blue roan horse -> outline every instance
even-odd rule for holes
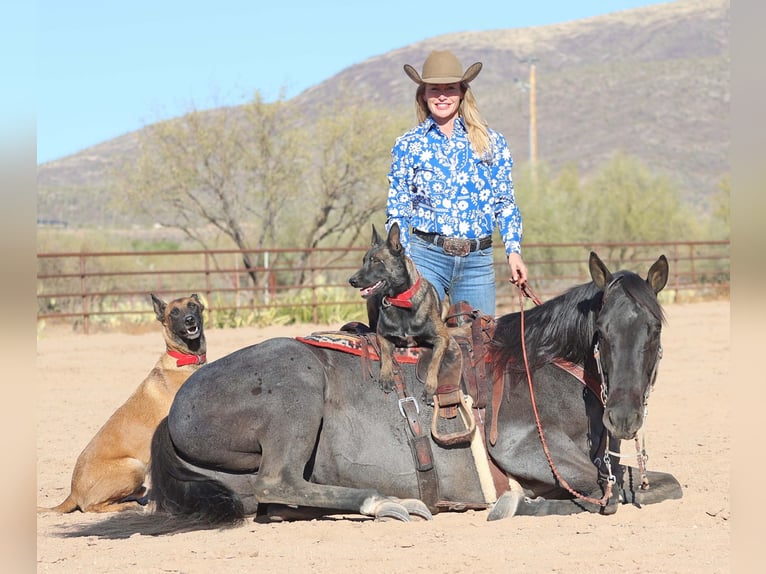
[[[113,516],[114,532],[153,534],[237,524],[248,516],[279,518],[324,514],[357,514],[406,520],[412,517],[429,518],[437,507],[423,502],[423,477],[435,481],[440,500],[453,502],[446,509],[489,508],[488,520],[519,514],[567,514],[580,511],[615,512],[619,503],[648,504],[681,497],[681,487],[672,475],[619,464],[619,439],[634,439],[642,425],[647,398],[656,378],[663,314],[656,295],[666,284],[669,264],[663,255],[651,266],[645,279],[625,270],[612,274],[595,253],[590,254],[591,281],[524,312],[497,318],[490,356],[496,372],[506,372],[490,391],[482,427],[486,436],[497,433],[487,444],[491,461],[515,487],[487,503],[469,447],[441,446],[426,432],[417,445],[405,420],[408,415],[395,392],[385,393],[364,373],[360,357],[287,338],[275,338],[236,351],[197,370],[178,393],[168,416],[155,433],[151,454],[151,498],[155,506],[153,513]],[[422,384],[411,373],[416,367],[402,364],[410,400],[421,396]],[[420,404],[418,416],[426,429],[434,407]],[[583,378],[603,384],[596,393],[572,375],[579,370]],[[88,525],[84,534],[105,534],[106,523]],[[416,469],[422,450],[430,451],[430,461]],[[531,400],[526,372],[530,372],[537,416]],[[568,360],[569,370],[553,364]]]

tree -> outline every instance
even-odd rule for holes
[[[719,191],[712,196],[712,211],[710,223],[711,226],[710,233],[713,238],[729,239],[730,235],[730,201],[731,187],[730,176],[726,175],[718,184]]]
[[[354,245],[361,236],[367,237],[372,221],[377,217],[381,225],[385,220],[385,208],[388,186],[386,175],[390,167],[391,150],[396,136],[404,130],[404,117],[392,116],[390,111],[345,97],[337,99],[317,112],[317,122],[306,131],[312,163],[308,173],[304,174],[302,192],[313,208],[310,212],[302,210],[295,222],[302,231],[302,246],[313,248],[323,245]],[[305,252],[300,263],[304,264],[309,252]]]
[[[652,174],[638,159],[618,152],[584,187],[583,210],[584,219],[582,229],[583,235],[575,239],[579,241],[627,242],[677,240],[681,238],[693,239],[697,234],[697,222],[692,213],[684,208],[679,196],[679,189],[667,177]],[[611,259],[618,262],[627,261],[629,248],[622,247],[619,254],[612,254]]]
[[[395,136],[403,129],[403,119],[385,110],[341,97],[309,114],[293,114],[289,102],[265,103],[257,92],[253,101],[243,106],[190,112],[180,118],[156,123],[142,130],[139,159],[125,166],[119,179],[126,183],[121,194],[124,209],[149,213],[159,225],[177,228],[204,248],[210,249],[211,231],[227,238],[244,252],[243,263],[254,285],[258,283],[256,260],[246,250],[345,244],[353,244],[377,213],[383,219],[387,188],[386,175]]]
[[[247,250],[277,244],[279,224],[285,206],[296,194],[300,173],[293,168],[303,150],[298,144],[297,132],[285,121],[288,116],[285,102],[266,103],[257,92],[254,100],[243,106],[204,111],[194,110],[179,118],[153,124],[141,132],[140,154],[136,162],[125,167],[123,179],[127,184],[122,195],[126,208],[149,212],[158,224],[179,229],[204,248],[209,248],[210,227],[229,239],[238,249]],[[242,261],[253,283],[257,284],[256,263],[246,251]]]

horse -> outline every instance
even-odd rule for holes
[[[168,414],[154,434],[151,451],[151,512],[141,517],[115,516],[116,531],[152,534],[235,526],[250,516],[259,521],[338,515],[360,515],[380,520],[428,520],[437,512],[472,508],[488,510],[488,521],[519,515],[567,514],[586,511],[610,515],[622,504],[644,505],[682,497],[680,484],[672,475],[620,463],[619,442],[638,437],[650,391],[656,380],[664,318],[657,296],[668,280],[668,261],[662,254],[651,266],[645,278],[630,271],[610,272],[595,252],[589,254],[590,280],[540,305],[496,318],[487,356],[493,373],[481,426],[489,460],[507,482],[501,495],[490,497],[482,487],[476,459],[466,445],[439,445],[421,422],[431,417],[433,406],[417,403],[423,389],[414,364],[400,363],[402,393],[384,392],[367,373],[359,356],[285,337],[274,338],[235,351],[195,371],[178,393]],[[86,528],[88,535],[106,532],[97,523]],[[582,384],[584,379],[597,379],[602,388]]]

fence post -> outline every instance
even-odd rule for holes
[[[696,269],[694,255],[694,244],[690,243],[689,246],[689,251],[690,267],[691,279],[692,285],[697,285],[696,273]]]
[[[212,291],[210,273],[210,254],[206,251],[204,254],[204,260],[205,282],[206,289],[205,294],[206,299],[211,307],[213,307],[211,300],[212,296]]]
[[[89,334],[89,309],[87,289],[86,278],[86,272],[85,255],[81,252],[79,256],[80,279],[83,321],[83,329],[85,334]]]
[[[317,287],[315,283],[316,274],[315,276],[316,263],[314,259],[315,258],[316,250],[311,250],[309,258],[309,266],[312,288],[311,290],[312,294],[313,311],[312,313],[313,321],[315,324],[319,321]]]

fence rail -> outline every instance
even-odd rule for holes
[[[321,311],[331,306],[340,316],[364,319],[364,306],[356,291],[348,285],[347,279],[360,265],[365,247],[348,248],[156,251],[44,253],[37,254],[37,277],[38,321],[62,319],[76,322],[87,334],[93,322],[112,320],[146,320],[153,312],[147,295],[151,292],[167,300],[194,293],[204,295],[209,313],[228,317],[232,324],[245,313],[252,317],[293,314],[295,320],[317,322],[327,314]],[[589,251],[596,251],[611,269],[627,268],[643,274],[662,252],[670,262],[670,276],[664,297],[677,297],[679,293],[715,296],[728,294],[730,275],[729,241],[681,241],[672,242],[526,244],[523,253],[530,272],[530,284],[538,295],[545,300],[576,284],[589,280],[587,264]],[[507,266],[501,249],[495,249],[498,313],[518,310],[517,290],[507,282]],[[247,268],[242,264],[246,256],[250,264]]]

